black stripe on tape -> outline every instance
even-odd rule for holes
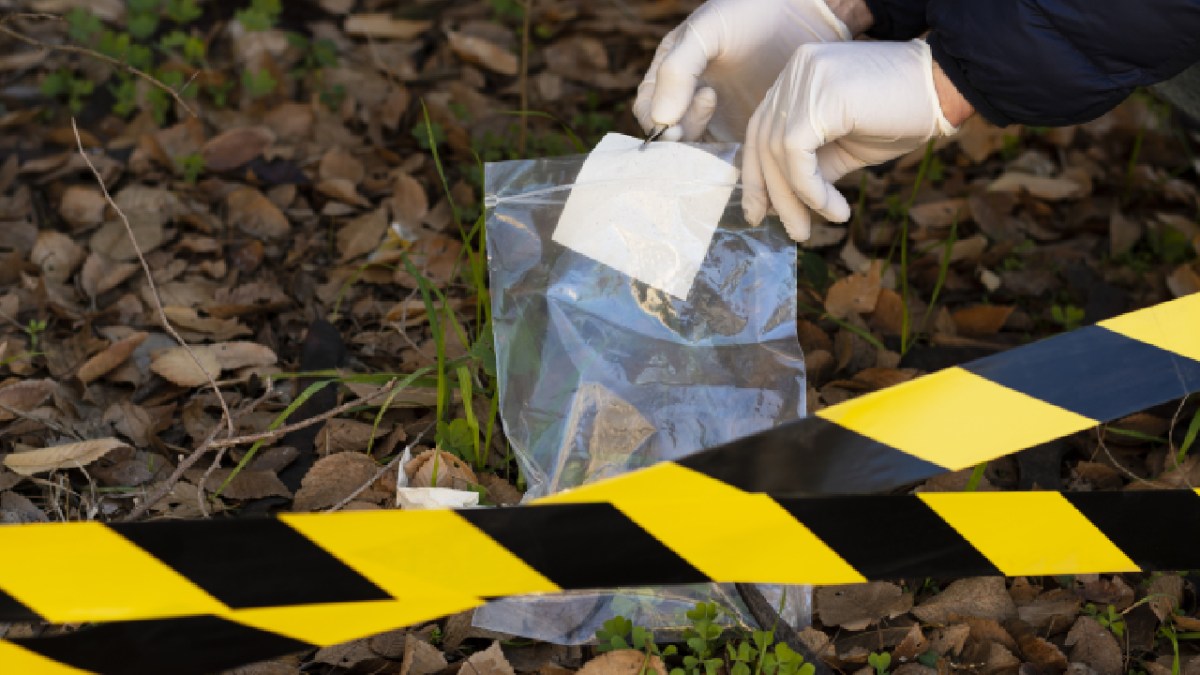
[[[24,648],[56,661],[85,670],[112,675],[201,675],[285,654],[313,649],[313,645],[210,616],[173,619],[107,623],[56,637],[12,640]]]
[[[686,584],[710,581],[706,576],[648,533],[609,503],[537,506],[524,508],[477,509],[460,511],[461,516],[560,587],[575,589],[599,588],[623,585]]]
[[[41,622],[42,618],[22,603],[0,589],[0,621],[25,622]]]
[[[1182,356],[1097,326],[1089,326],[1069,333],[1030,344],[1012,352],[1001,353],[966,364],[963,368],[997,383],[1095,420],[1106,421],[1180,397],[1200,388],[1200,363]]]
[[[857,496],[816,499],[778,499],[780,504],[853,567],[870,580],[929,576],[934,569],[939,577],[1001,575],[999,570],[917,497]]]
[[[1172,490],[1168,491],[1131,491],[1118,494],[1101,492],[1066,492],[1063,496],[1143,569],[1172,570],[1194,569],[1200,564],[1197,543],[1200,532],[1200,498],[1193,491]]]
[[[822,495],[867,493],[888,490],[946,472],[944,468],[869,438],[819,417],[810,417],[792,422],[679,459],[675,462],[746,491],[786,495]]]
[[[233,521],[178,521],[167,523],[119,524],[112,528],[232,608],[242,608],[390,599],[388,594],[287,525],[275,519],[248,519]],[[295,579],[305,579],[310,583],[296,584]]]

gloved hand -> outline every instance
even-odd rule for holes
[[[707,127],[718,141],[742,140],[748,119],[798,46],[803,44],[850,40],[851,32],[823,0],[708,0],[662,40],[636,96],[633,112],[647,134],[657,125],[669,127],[661,138],[668,141],[680,140],[695,141]]]
[[[832,183],[851,171],[890,160],[918,148],[932,138],[951,135],[958,130],[943,115],[933,80],[933,63],[929,47],[923,40],[904,42],[861,42],[803,46],[797,50],[749,122],[742,170],[743,206],[748,223],[759,224],[771,204],[793,240],[804,241],[810,236],[811,209],[832,221],[841,222],[851,217],[850,205]]]

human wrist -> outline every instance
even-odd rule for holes
[[[824,0],[834,15],[846,25],[855,37],[869,30],[874,23],[874,16],[864,0]]]
[[[932,61],[932,74],[934,87],[942,114],[949,123],[956,128],[960,127],[963,123],[975,113],[975,109],[962,95],[958,89],[941,68],[936,61]]]

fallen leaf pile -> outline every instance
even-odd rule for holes
[[[117,73],[102,61],[0,37],[0,426],[0,522],[224,517],[231,513],[397,508],[398,488],[473,491],[486,506],[519,503],[522,483],[497,419],[489,435],[490,339],[472,271],[486,269],[475,222],[482,210],[480,162],[576,153],[612,130],[639,135],[629,104],[658,41],[698,3],[684,0],[391,3],[380,0],[289,1],[265,30],[251,30],[236,11],[247,3],[209,3],[189,31],[208,51],[202,68],[171,50],[156,51],[158,75],[177,74],[190,112],[148,82],[136,81],[132,110],[117,111],[115,85],[101,84],[75,102],[45,86],[51,77],[103,82]],[[812,241],[799,251],[800,339],[807,361],[810,411],[1073,328],[1200,290],[1200,162],[1190,154],[1200,135],[1145,93],[1098,119],[1069,129],[995,128],[974,117],[955,138],[838,183],[857,210],[850,224],[816,223]],[[1025,579],[903,580],[815,590],[813,624],[800,639],[839,673],[871,674],[871,654],[889,653],[891,674],[1200,675],[1196,641],[1167,637],[1200,634],[1195,574],[1161,573]],[[674,666],[631,652],[517,642],[470,626],[469,614],[240,669],[240,673],[365,672],[436,675],[664,673]],[[977,489],[1133,490],[1200,486],[1200,442],[1183,452],[1195,399],[1172,403],[988,464]],[[26,0],[5,10],[62,13],[87,7],[106,29],[127,30],[131,10],[119,1]],[[5,26],[46,45],[73,44],[81,25],[72,20],[1,17]],[[444,399],[429,376],[390,390],[397,380],[436,369],[439,359],[453,363]],[[936,477],[912,490],[963,490],[970,470]],[[74,103],[80,143],[112,196],[110,203],[77,148],[68,108]],[[27,635],[42,628],[0,624],[0,638]],[[295,424],[323,414],[329,421],[298,429]]]

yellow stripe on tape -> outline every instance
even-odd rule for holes
[[[919,493],[919,497],[943,519],[1007,576],[1062,574],[1066,569],[1075,574],[1129,572],[1141,571],[1137,565],[1058,492],[988,493]]]
[[[407,511],[401,519],[388,511],[364,511],[333,514],[281,514],[279,518],[393,596],[401,598],[414,594],[414,589],[438,588],[450,594],[452,603],[462,602],[462,588],[455,588],[465,580],[470,580],[470,595],[490,597],[522,593],[559,591],[558,586],[451,510]]]
[[[917,379],[900,386],[871,393],[819,411],[817,415],[853,431],[950,470],[957,470],[1055,438],[1096,426],[1098,422],[997,384],[960,368],[953,367]]]
[[[865,578],[772,499],[764,495],[748,493],[674,463],[664,462],[645,470],[628,474],[621,480],[595,484],[542,499],[538,503],[608,502],[707,576],[724,581],[774,579],[777,583],[832,584],[865,582]]]
[[[87,522],[66,524],[40,524],[0,527],[0,567],[0,588],[52,623],[66,623],[158,618],[203,614],[219,614],[227,609],[224,605],[179,574],[113,531],[98,523]]]
[[[249,626],[320,646],[328,646],[440,618],[482,605],[482,600],[461,595],[448,593],[437,587],[432,593],[421,594],[419,588],[397,600],[391,600],[247,609],[230,612],[225,617]],[[430,565],[430,575],[441,574],[439,570]]]
[[[1136,340],[1200,361],[1200,293],[1195,293],[1176,300],[1100,322],[1098,325]],[[1103,363],[1096,366],[1103,367]]]
[[[78,669],[47,658],[23,648],[10,642],[0,640],[0,672],[15,675],[85,675],[90,672]]]

